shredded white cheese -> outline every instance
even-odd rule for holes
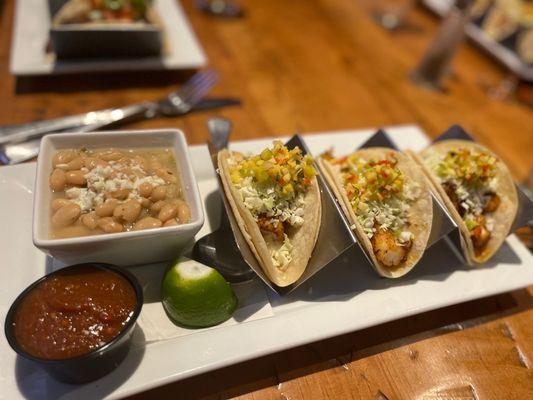
[[[292,260],[291,253],[293,249],[293,245],[291,244],[290,240],[287,235],[284,235],[284,239],[283,244],[278,250],[271,250],[271,256],[274,266],[282,271],[286,269],[289,264]]]
[[[247,177],[235,185],[241,198],[241,200],[257,222],[259,216],[266,216],[274,224],[286,222],[293,227],[299,227],[303,225],[304,221],[304,210],[305,202],[303,193],[299,193],[294,197],[289,200],[278,195],[274,187],[264,187],[254,185],[251,177]],[[292,254],[293,246],[287,235],[284,235],[283,245],[278,250],[271,250],[271,258],[275,267],[281,270],[285,270],[292,260]],[[231,166],[238,164],[233,158],[229,158],[227,163]]]

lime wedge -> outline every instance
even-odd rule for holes
[[[206,327],[219,324],[230,318],[237,306],[238,301],[231,287],[218,271],[193,260],[185,259],[179,259],[166,273],[162,282],[162,303],[168,315],[175,323],[189,327]]]

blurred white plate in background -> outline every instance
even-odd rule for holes
[[[201,68],[208,61],[193,31],[179,2],[175,0],[154,0],[155,8],[162,20],[165,32],[166,52],[162,57],[138,58],[125,59],[81,60],[56,61],[53,54],[47,53],[46,49],[49,39],[50,20],[47,0],[17,0],[16,6],[11,50],[10,69],[11,73],[18,76],[97,72],[135,70],[169,70]]]

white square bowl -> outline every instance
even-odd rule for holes
[[[197,184],[189,158],[185,137],[181,131],[173,129],[164,129],[160,130],[126,131],[83,133],[63,133],[44,136],[42,140],[38,159],[33,212],[33,243],[41,250],[66,263],[93,262],[102,262],[125,266],[158,262],[175,258],[201,228],[204,222],[203,208]],[[191,210],[191,220],[188,224],[137,231],[103,234],[63,239],[50,239],[50,229],[52,193],[49,187],[49,177],[52,171],[52,157],[59,149],[82,148],[108,148],[127,149],[165,147],[174,149],[178,171],[185,199]]]

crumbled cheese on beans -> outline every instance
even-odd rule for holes
[[[72,187],[65,191],[67,198],[71,199],[72,202],[76,204],[80,207],[82,211],[87,211],[91,209],[98,195],[94,192],[85,188]]]
[[[165,181],[161,178],[157,176],[142,176],[146,173],[139,164],[132,164],[131,171],[138,173],[133,176],[129,176],[122,172],[119,172],[123,165],[115,162],[110,162],[108,166],[103,166],[99,165],[90,170],[85,169],[86,174],[84,176],[87,181],[87,188],[80,188],[74,187],[66,190],[67,197],[74,203],[80,206],[82,212],[88,211],[103,203],[108,193],[126,189],[130,191],[128,198],[139,199],[138,189],[141,184],[148,183],[154,187],[165,185]]]

